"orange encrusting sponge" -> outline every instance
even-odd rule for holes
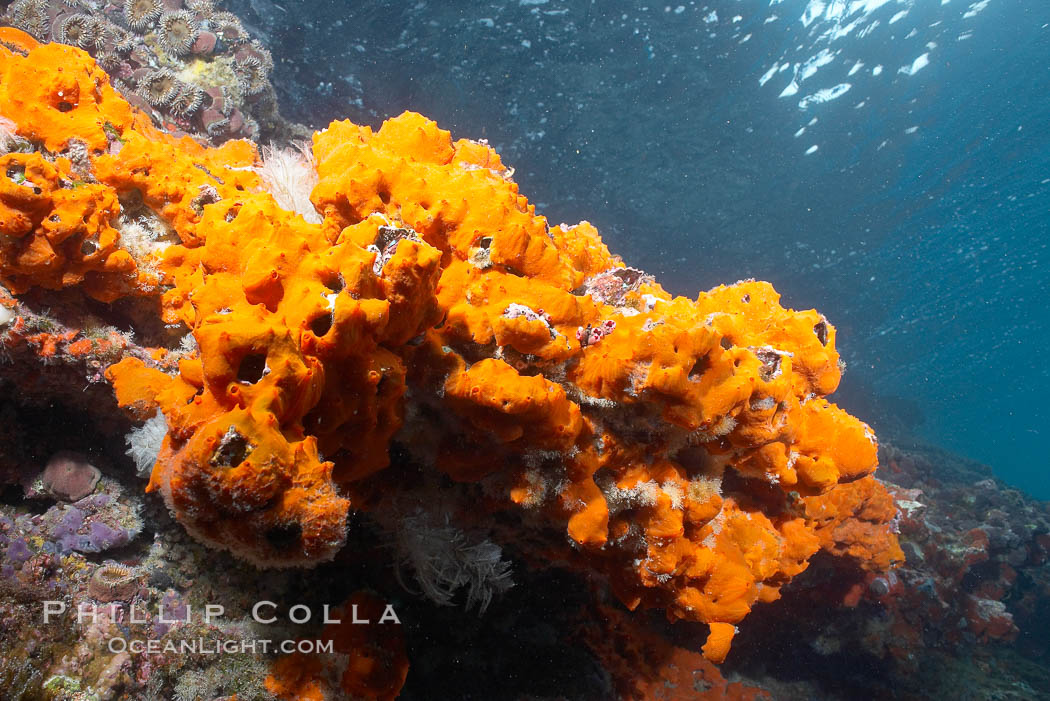
[[[489,498],[478,508],[530,512],[527,521],[568,535],[573,561],[604,574],[626,606],[662,607],[669,617],[709,623],[708,659],[723,660],[738,624],[757,602],[771,602],[821,547],[879,569],[899,561],[892,500],[875,478],[876,438],[867,426],[826,400],[841,378],[834,328],[819,312],[785,310],[770,284],[745,280],[687,298],[673,296],[610,253],[591,224],[551,227],[519,191],[497,154],[484,143],[457,140],[417,113],[388,120],[378,131],[341,121],[314,135],[313,154],[319,181],[311,193],[321,224],[280,208],[252,169],[258,156],[246,141],[211,149],[158,132],[111,89],[107,78],[83,51],[58,45],[38,46],[8,30],[0,37],[0,114],[45,152],[0,155],[0,281],[18,295],[32,287],[77,288],[102,301],[131,296],[157,299],[162,322],[192,333],[196,346],[170,375],[130,355],[108,369],[118,398],[139,420],[161,410],[170,428],[149,482],[194,536],[263,566],[308,565],[331,558],[345,543],[346,518],[360,486],[378,483],[396,441],[424,465],[461,482],[484,482]],[[125,239],[124,210],[133,201],[170,226],[169,244],[144,253]]]

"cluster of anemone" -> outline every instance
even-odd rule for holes
[[[18,27],[41,41],[55,41],[87,50],[110,75],[114,85],[130,102],[150,113],[159,126],[213,143],[229,138],[259,138],[259,118],[271,125],[280,124],[269,76],[274,66],[269,52],[257,41],[253,40],[235,14],[217,9],[213,0],[113,0],[104,4],[78,0],[15,0],[0,17],[0,23]]]
[[[49,27],[48,3],[44,0],[17,0],[7,9],[7,19],[11,25],[36,36],[46,33]]]
[[[159,69],[148,72],[139,82],[139,93],[152,107],[167,110],[177,117],[185,119],[193,118],[200,110],[207,94],[199,86],[179,80],[175,73],[167,69]]]

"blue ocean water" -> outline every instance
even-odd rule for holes
[[[821,309],[836,326],[847,373],[835,399],[891,440],[923,440],[991,465],[999,476],[1037,496],[1050,499],[1047,452],[1050,326],[1047,304],[1050,225],[1050,3],[997,0],[732,0],[646,5],[618,0],[519,0],[515,2],[312,2],[309,17],[279,3],[231,2],[280,55],[274,80],[287,115],[317,127],[343,116],[375,125],[407,108],[425,113],[460,137],[486,138],[502,153],[525,194],[554,222],[588,220],[597,225],[613,250],[681,295],[751,276],[773,282],[789,307]]]

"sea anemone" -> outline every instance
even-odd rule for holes
[[[228,131],[230,124],[230,120],[227,118],[219,118],[205,122],[205,128],[208,136],[214,138],[224,135]]]
[[[133,35],[123,28],[111,23],[106,22],[102,35],[105,39],[105,46],[98,48],[111,52],[116,52],[125,53],[130,50],[128,47],[128,40]],[[133,43],[130,48],[133,48]]]
[[[245,95],[257,95],[265,90],[267,83],[267,75],[262,61],[254,56],[248,56],[234,64],[234,70],[238,80],[238,85]]]
[[[162,107],[167,105],[176,97],[179,86],[179,82],[173,73],[165,68],[149,72],[139,83],[139,92],[153,107]]]
[[[139,587],[138,575],[136,570],[121,564],[113,562],[108,562],[101,565],[92,576],[88,584],[88,595],[101,602],[110,602],[120,600],[128,600],[134,596]]]
[[[112,73],[119,69],[123,62],[122,58],[118,54],[113,51],[102,50],[97,53],[95,58],[98,65],[108,72]]]
[[[112,47],[116,44],[125,33],[123,29],[103,19],[96,19],[96,30],[94,40],[94,48],[99,51],[107,50],[112,51]]]
[[[42,0],[19,0],[11,5],[9,13],[13,25],[31,34],[38,39],[45,39],[48,32],[48,14],[47,3]]]
[[[138,43],[138,39],[136,35],[128,32],[117,35],[117,40],[114,46],[114,50],[118,53],[123,54],[129,54],[135,49]]]
[[[160,0],[125,0],[123,10],[124,16],[128,26],[135,30],[140,31],[144,30],[150,26],[162,13],[162,5]]]
[[[250,44],[250,51],[258,58],[262,65],[265,73],[269,74],[274,69],[274,63],[271,52],[257,40],[253,40]]]
[[[62,21],[56,38],[59,42],[84,48],[93,47],[98,36],[100,27],[94,18],[86,14],[77,13],[68,16]]]
[[[212,29],[220,39],[229,44],[235,44],[243,42],[247,40],[247,34],[238,17],[232,13],[223,11],[214,13],[209,19],[209,23]]]
[[[174,55],[182,55],[189,52],[197,39],[199,31],[199,23],[194,15],[184,10],[163,13],[160,18],[159,25],[159,35],[162,46],[170,53]]]
[[[213,0],[188,0],[185,4],[187,10],[203,18],[208,18],[214,13],[215,9]]]
[[[203,104],[204,98],[204,91],[198,86],[190,84],[182,83],[178,86],[177,94],[172,98],[170,108],[172,113],[177,116],[187,118],[191,117],[196,114]]]

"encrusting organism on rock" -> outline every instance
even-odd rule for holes
[[[123,0],[119,2],[68,2],[64,0],[15,0],[0,15],[0,25],[11,25],[27,32],[40,41],[54,41],[85,49],[111,75],[113,85],[129,102],[148,113],[156,126],[177,135],[189,134],[205,142],[218,143],[227,138],[274,138],[294,135],[301,138],[306,129],[288,123],[280,117],[270,79],[274,63],[267,49],[250,37],[237,17],[227,12],[216,12],[210,2],[175,0]]]
[[[71,502],[77,501],[91,493],[101,478],[101,472],[89,462],[86,456],[69,451],[61,451],[51,456],[41,477],[45,491],[59,499]]]
[[[237,140],[213,149],[165,134],[123,100],[86,52],[3,29],[0,35],[0,111],[37,150],[0,156],[0,282],[16,296],[32,288],[75,291],[97,300],[138,299],[159,305],[160,322],[197,340],[190,352],[167,347],[124,357],[105,372],[122,407],[139,422],[162,413],[167,427],[149,482],[193,537],[263,567],[309,566],[333,558],[344,546],[350,509],[382,509],[412,475],[404,463],[483,495],[472,509],[475,526],[527,531],[574,567],[599,574],[628,608],[659,607],[670,617],[709,624],[705,656],[718,662],[727,655],[736,627],[757,602],[772,602],[820,549],[881,572],[903,558],[893,531],[894,504],[876,478],[876,439],[869,427],[825,399],[841,379],[834,327],[818,312],[785,309],[769,283],[745,281],[678,298],[613,256],[590,224],[550,227],[509,178],[499,156],[484,143],[458,140],[419,114],[405,113],[375,130],[343,120],[313,135],[313,221],[283,208],[264,186],[253,145]],[[132,201],[154,213],[171,230],[171,244],[136,258],[123,247],[116,227]],[[73,143],[83,143],[90,178],[73,168]]]

